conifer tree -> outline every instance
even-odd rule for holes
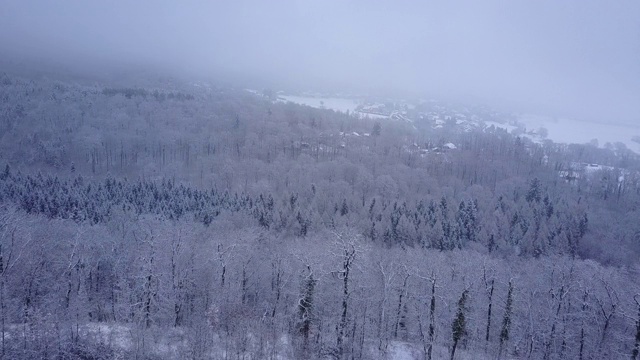
[[[511,320],[513,300],[512,295],[513,297],[513,286],[510,280],[508,287],[508,292],[507,297],[500,335],[499,356],[501,355],[504,344],[509,340],[511,324]]]
[[[465,289],[462,293],[461,297],[458,301],[456,315],[453,321],[452,326],[452,334],[453,342],[451,354],[451,360],[453,360],[455,355],[456,350],[459,343],[466,334],[467,333],[466,312],[466,303],[468,299],[468,289]]]
[[[308,274],[305,278],[302,285],[301,298],[298,303],[298,319],[299,317],[298,331],[303,339],[303,348],[306,350],[312,323],[313,302],[315,287],[317,281],[314,277],[310,267],[307,266]]]
[[[635,343],[634,348],[632,352],[632,359],[634,360],[638,359],[638,358],[640,354],[640,295],[635,295],[634,297],[634,301],[636,302],[638,309],[638,317],[636,321],[636,326]]]

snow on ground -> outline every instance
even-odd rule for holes
[[[593,139],[597,139],[600,146],[604,146],[607,142],[611,143],[622,142],[631,150],[640,154],[640,144],[632,141],[632,136],[640,136],[640,126],[597,123],[580,121],[565,118],[555,119],[550,117],[528,114],[524,114],[519,117],[518,121],[524,124],[527,131],[532,130],[536,130],[544,126],[548,131],[548,138],[554,142],[583,144],[589,142]]]
[[[324,108],[344,112],[348,111],[353,112],[356,108],[358,104],[355,100],[343,98],[321,97],[300,96],[294,95],[280,95],[279,98],[285,101],[310,106],[316,108]]]
[[[197,344],[190,344],[190,341],[205,341],[210,348],[206,353],[207,358],[227,358],[227,352],[234,347],[226,348],[224,342],[215,334],[209,334],[210,338],[199,338],[197,333],[187,333],[183,328],[174,328],[170,329],[137,327],[132,324],[106,323],[89,323],[78,326],[81,336],[95,343],[101,343],[113,348],[117,353],[126,354],[148,353],[155,357],[166,359],[182,359],[191,354],[191,351],[200,349]],[[378,348],[379,341],[371,341],[364,349],[364,358],[391,360],[417,360],[425,358],[423,344],[399,341],[390,341],[386,349],[381,352]],[[243,359],[250,360],[261,358],[251,353],[253,345],[266,345],[267,350],[272,351],[270,358],[276,360],[295,360],[292,342],[288,335],[283,334],[274,339],[275,344],[263,343],[250,332],[247,336],[248,343],[245,351],[238,353],[236,348],[231,357],[241,356]],[[460,360],[487,360],[495,358],[495,354],[483,352],[474,352],[461,347],[456,352],[455,359]],[[438,344],[433,347],[432,355],[434,359],[446,359],[450,357],[450,348]],[[13,325],[15,332],[21,332],[22,325]],[[512,360],[511,357],[502,355],[504,360]],[[10,331],[7,336],[11,335]]]
[[[410,344],[398,342],[393,342],[389,347],[388,356],[388,360],[409,360],[420,359],[419,355],[422,355],[420,351],[413,348]]]
[[[133,341],[131,337],[132,331],[131,327],[119,324],[95,323],[90,323],[83,326],[83,331],[85,335],[87,335],[95,340],[99,343],[107,344],[121,350],[127,350],[131,349],[133,345]]]
[[[425,358],[423,349],[420,348],[415,344],[397,341],[392,341],[389,345],[385,356],[386,360],[420,360]],[[458,348],[455,355],[455,359],[460,360],[483,360],[496,359],[495,355],[491,355],[486,353],[475,353],[462,348]],[[437,345],[433,347],[432,358],[435,359],[446,359],[450,358],[450,349]],[[501,358],[507,360],[513,359],[509,356],[503,354]],[[371,354],[375,354],[374,350]]]

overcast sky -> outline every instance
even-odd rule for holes
[[[59,0],[0,0],[0,55],[36,56],[41,59],[89,64],[99,61],[146,64],[203,74],[225,74],[279,87],[295,86],[300,89],[352,90],[375,93],[396,93],[484,100],[490,104],[516,104],[530,110],[602,121],[640,122],[640,0],[591,1],[583,0],[427,1],[305,0],[243,1]]]

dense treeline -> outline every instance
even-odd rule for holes
[[[263,211],[261,224],[303,235],[306,231],[348,223],[378,242],[426,245],[425,233],[445,231],[442,247],[451,247],[456,218],[461,202],[476,202],[481,231],[473,237],[488,247],[490,242],[518,245],[522,237],[535,238],[537,243],[509,250],[535,255],[556,248],[614,264],[633,262],[640,250],[636,235],[640,230],[636,222],[640,200],[640,167],[636,156],[624,150],[599,149],[586,145],[536,144],[498,129],[466,132],[457,130],[454,122],[437,131],[420,122],[379,124],[380,136],[350,136],[372,132],[376,122],[330,111],[279,103],[244,92],[213,87],[203,83],[196,86],[174,82],[147,83],[148,89],[126,83],[106,86],[81,84],[43,79],[36,81],[3,75],[2,123],[6,125],[0,146],[4,158],[16,172],[36,174],[38,170],[72,184],[78,173],[96,189],[105,179],[142,178],[140,186],[158,186],[167,181],[209,194],[216,188],[216,196],[238,197],[238,201],[274,198],[274,209]],[[613,166],[567,184],[557,173],[570,168],[572,163],[588,161]],[[128,98],[119,93],[105,95],[103,89],[144,90],[145,94],[183,93],[192,95],[186,100],[157,101],[153,96]],[[567,228],[586,213],[590,229],[576,246],[575,232]],[[533,178],[537,178],[542,201],[525,201]],[[423,151],[453,141],[459,148],[448,152]],[[200,208],[206,213],[198,215],[205,223],[217,210]],[[542,217],[543,207],[559,207],[557,213]],[[182,199],[169,204],[184,212]],[[106,210],[101,206],[92,206],[93,222],[97,212]],[[480,113],[495,121],[497,115]],[[434,225],[434,213],[442,219]],[[205,204],[215,206],[215,198]],[[447,211],[441,210],[444,198]],[[429,111],[418,106],[415,111]]]
[[[115,80],[105,85],[86,80],[70,81],[21,78],[4,74],[0,82],[0,285],[3,356],[10,358],[109,358],[113,357],[210,358],[381,358],[401,348],[427,358],[617,358],[632,357],[637,317],[640,181],[638,156],[618,145],[602,149],[589,145],[538,144],[496,128],[458,128],[454,119],[438,130],[425,122],[378,122],[336,112],[282,103],[246,92],[199,83],[146,79],[143,85]],[[459,111],[421,102],[412,112],[438,111],[454,115]],[[583,162],[608,165],[597,171],[579,172],[575,164]],[[501,114],[465,112],[470,117],[498,121]]]
[[[347,225],[355,229],[373,243],[382,245],[433,248],[440,250],[462,249],[476,243],[490,251],[514,251],[518,254],[537,256],[553,253],[577,255],[580,242],[587,232],[588,220],[586,212],[578,204],[558,201],[543,193],[538,179],[534,178],[526,192],[514,194],[515,198],[501,197],[481,208],[477,199],[462,200],[457,206],[453,199],[446,197],[397,202],[373,197],[360,204],[347,199],[331,204],[321,202],[325,196],[313,190],[313,197],[303,202],[296,193],[274,198],[272,194],[261,194],[255,197],[213,190],[205,191],[174,184],[171,180],[159,182],[142,181],[130,182],[109,178],[99,183],[87,182],[81,176],[65,181],[53,176],[12,174],[8,164],[0,177],[0,201],[14,203],[29,214],[41,214],[51,219],[71,219],[79,223],[99,224],[111,220],[115,212],[134,216],[153,215],[162,220],[178,220],[185,218],[209,225],[222,211],[232,213],[240,212],[254,218],[248,225],[259,225],[266,230],[271,229],[277,233],[305,237],[311,230],[332,229]]]
[[[81,226],[70,220],[48,220],[6,208],[2,211],[2,312],[5,335],[3,351],[8,358],[100,358],[123,353],[125,357],[202,358],[241,358],[251,353],[254,358],[290,357],[379,358],[401,343],[428,357],[443,359],[457,340],[457,358],[557,358],[594,359],[631,357],[634,342],[637,308],[633,299],[638,286],[637,267],[627,270],[603,267],[597,263],[564,256],[545,256],[538,258],[511,258],[507,261],[471,250],[435,251],[420,248],[380,247],[343,228],[293,240],[284,239],[258,227],[236,222],[235,216],[220,216],[209,227],[188,220],[172,221],[120,216],[103,224]],[[75,354],[84,350],[92,352],[84,357]]]

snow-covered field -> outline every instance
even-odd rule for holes
[[[596,139],[601,147],[608,143],[613,144],[617,142],[623,143],[631,150],[640,154],[640,144],[631,140],[635,136],[640,136],[640,126],[611,124],[588,122],[564,118],[555,118],[544,116],[529,114],[519,115],[518,122],[523,123],[527,131],[536,130],[542,127],[548,130],[548,134],[547,138],[555,142],[562,143],[571,143],[584,144]],[[512,125],[496,123],[492,122],[490,125],[507,129],[509,132],[516,128]]]
[[[356,108],[358,104],[355,100],[343,98],[323,97],[297,96],[295,95],[280,95],[279,98],[285,101],[317,108],[324,108],[344,112],[348,111],[353,112]]]
[[[390,119],[390,116],[371,112],[361,111],[356,111],[358,104],[357,100],[346,98],[324,97],[301,96],[293,95],[279,95],[279,101],[291,102],[316,108],[324,108],[347,113],[347,111],[360,118],[379,119]]]

